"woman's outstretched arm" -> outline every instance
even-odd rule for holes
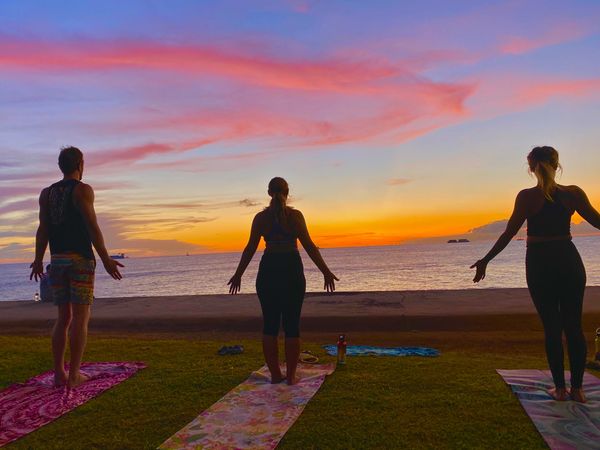
[[[298,237],[302,245],[311,259],[322,273],[324,277],[324,288],[327,292],[331,292],[335,291],[335,281],[340,281],[329,269],[322,257],[319,250],[310,237],[304,217],[300,211],[295,210],[294,212],[297,216]]]
[[[505,248],[510,242],[514,236],[518,233],[527,217],[527,210],[525,196],[525,191],[521,191],[516,197],[514,209],[509,220],[505,231],[500,236],[493,247],[486,255],[471,266],[471,268],[476,268],[476,273],[473,281],[476,283],[485,278],[487,264]]]
[[[241,280],[242,276],[253,257],[259,244],[261,235],[258,223],[258,215],[256,215],[252,223],[249,240],[243,252],[237,269],[235,273],[229,281],[228,284],[230,286],[229,290],[230,294],[236,294],[241,289]]]
[[[600,214],[591,204],[585,192],[579,187],[575,186],[574,190],[576,194],[576,211],[590,224],[596,228],[600,229]]]

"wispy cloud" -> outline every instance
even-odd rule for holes
[[[171,45],[155,42],[125,40],[113,41],[97,41],[81,39],[69,41],[31,41],[5,36],[0,43],[0,61],[5,69],[37,71],[41,70],[65,73],[74,71],[127,70],[137,69],[150,70],[165,70],[192,75],[209,75],[229,78],[246,83],[285,89],[338,91],[362,93],[378,87],[369,87],[370,83],[411,74],[410,68],[392,64],[384,60],[355,61],[333,60],[289,60],[261,55],[243,53],[237,50],[206,46]]]
[[[13,202],[10,202],[0,205],[0,216],[9,213],[13,212],[26,211],[30,211],[37,208],[38,204],[37,199],[28,199],[26,200],[17,201]]]
[[[481,83],[477,97],[473,98],[471,107],[476,115],[481,118],[492,117],[498,114],[505,114],[524,110],[544,104],[549,101],[555,99],[571,102],[584,101],[589,101],[600,96],[600,78],[584,79],[558,77],[551,75],[524,74],[518,75],[508,74],[496,74],[488,77]]]
[[[500,52],[508,54],[518,55],[528,53],[542,48],[574,41],[590,34],[594,29],[581,23],[562,23],[558,26],[552,25],[535,33],[535,36],[508,36],[499,46]]]
[[[179,201],[156,203],[141,204],[140,207],[147,207],[155,209],[186,209],[209,210],[216,210],[234,207],[254,207],[259,205],[262,203],[247,198],[243,198],[245,199],[222,202],[207,202],[191,200],[187,201]]]
[[[391,186],[398,186],[405,185],[413,181],[413,180],[406,178],[393,178],[388,180],[387,179],[387,184]]]
[[[0,261],[8,262],[13,261],[19,261],[23,260],[25,255],[32,254],[33,248],[33,244],[10,243],[6,245],[0,245]]]

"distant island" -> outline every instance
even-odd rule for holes
[[[451,239],[446,242],[448,243],[466,243],[471,242],[467,239],[463,238],[459,239]]]

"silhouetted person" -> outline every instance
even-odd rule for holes
[[[563,186],[556,183],[555,178],[556,172],[560,166],[558,153],[553,147],[535,147],[528,155],[529,170],[537,177],[537,186],[523,190],[517,196],[514,209],[505,231],[487,255],[472,266],[477,269],[473,282],[478,282],[484,278],[487,264],[506,247],[527,219],[526,279],[531,296],[544,327],[546,353],[555,386],[549,393],[557,400],[566,400],[569,393],[565,387],[562,335],[564,331],[567,341],[571,374],[571,398],[579,402],[586,402],[582,386],[587,349],[582,329],[582,309],[586,279],[585,269],[570,233],[571,216],[576,211],[593,226],[600,229],[600,215],[592,206],[583,190],[576,186]]]
[[[86,381],[86,377],[80,373],[81,362],[86,343],[90,309],[94,296],[93,292],[96,261],[92,249],[93,245],[102,261],[107,272],[115,279],[122,279],[118,267],[124,267],[110,258],[104,244],[103,236],[97,222],[94,207],[94,193],[91,186],[81,182],[84,166],[83,153],[75,147],[66,147],[61,150],[58,161],[59,167],[63,174],[63,179],[42,190],[39,199],[39,225],[36,236],[36,253],[30,277],[36,280],[43,275],[43,259],[48,243],[50,244],[51,261],[49,279],[53,300],[58,307],[58,317],[53,329],[52,346],[55,373],[54,378],[55,386],[77,387]],[[67,334],[70,328],[70,357],[69,374],[65,372],[64,362]]]
[[[324,289],[332,293],[335,289],[335,280],[339,280],[328,268],[317,247],[310,238],[304,218],[301,212],[286,205],[289,190],[287,182],[282,178],[276,177],[271,180],[268,187],[268,193],[271,197],[270,205],[256,215],[252,223],[250,238],[244,250],[236,272],[229,282],[231,294],[236,294],[240,289],[242,275],[250,262],[259,244],[261,236],[265,239],[266,247],[261,260],[256,281],[256,287],[263,315],[263,350],[266,362],[271,374],[271,383],[278,383],[286,379],[289,385],[297,383],[296,370],[300,352],[300,337],[299,322],[306,286],[302,262],[297,246],[298,238],[309,256],[323,274],[324,278]],[[278,335],[281,322],[285,333],[286,377],[281,373],[278,354]]]

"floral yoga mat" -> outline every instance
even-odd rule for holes
[[[270,384],[270,376],[266,366],[255,372],[245,381],[236,387],[159,447],[165,449],[274,449],[302,412],[306,405],[316,393],[324,381],[325,377],[334,372],[334,365],[299,365],[297,374],[300,378],[299,384],[288,386],[285,382],[274,385]]]
[[[440,352],[436,349],[424,347],[381,347],[373,346],[352,345],[347,346],[346,353],[347,356],[421,356],[426,357],[435,356],[439,356]],[[330,356],[337,356],[337,345],[325,345],[323,347]]]
[[[82,364],[81,372],[91,378],[79,387],[69,391],[64,388],[54,388],[54,372],[50,371],[34,377],[22,384],[15,384],[0,392],[0,447],[24,436],[47,424],[135,374],[138,370],[145,367],[145,363],[135,362],[97,362]]]
[[[550,448],[558,450],[593,449],[600,449],[600,380],[586,372],[584,378],[584,388],[588,402],[583,404],[572,401],[557,402],[548,394],[548,390],[554,386],[550,372],[538,370],[496,370],[515,394],[528,415]],[[567,381],[570,375],[566,372]]]

